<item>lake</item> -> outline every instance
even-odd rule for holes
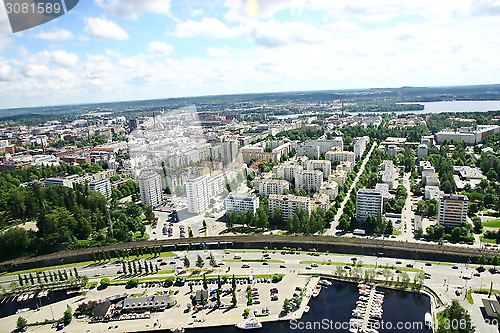
[[[396,112],[401,114],[408,113],[429,113],[452,112],[484,112],[491,111],[500,110],[500,101],[443,101],[441,102],[434,102],[412,103],[402,103],[405,104],[420,104],[425,106],[424,110],[414,111],[408,111]]]

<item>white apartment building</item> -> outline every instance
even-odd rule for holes
[[[319,159],[320,155],[320,150],[319,146],[315,145],[311,145],[303,144],[305,145],[301,145],[297,146],[296,151],[296,155],[299,156],[307,156],[312,159],[313,158]]]
[[[259,198],[255,194],[245,193],[231,193],[225,200],[224,204],[226,210],[226,214],[234,212],[238,213],[246,213],[247,211],[251,211],[255,214],[259,206]]]
[[[272,215],[277,207],[279,207],[282,215],[283,221],[286,222],[289,217],[293,215],[296,209],[301,209],[306,211],[310,214],[311,210],[310,199],[309,197],[305,197],[289,195],[281,195],[271,194],[269,197],[269,204],[270,214]]]
[[[303,189],[313,192],[318,192],[321,187],[323,183],[323,172],[319,170],[304,170],[304,171],[297,173],[295,177],[295,187],[302,190]]]
[[[309,160],[306,162],[306,166],[307,170],[320,170],[323,172],[323,176],[324,180],[328,179],[331,173],[331,162],[326,160]]]
[[[466,223],[468,207],[468,197],[465,195],[460,195],[455,194],[451,195],[444,195],[439,199],[438,214],[438,223],[451,227],[459,227]]]
[[[333,181],[337,183],[339,185],[343,185],[345,182],[347,178],[347,172],[343,170],[337,170],[333,172],[332,173],[328,180],[329,182]]]
[[[348,160],[337,165],[336,170],[339,171],[345,171],[347,174],[348,176],[352,171],[354,166],[353,163],[349,162]]]
[[[89,190],[100,192],[106,197],[111,197],[112,193],[110,180],[108,179],[101,179],[103,180],[99,180],[91,182],[88,185]]]
[[[314,146],[318,146],[319,148],[320,154],[325,153],[329,151],[334,148],[336,148],[341,151],[343,150],[343,138],[341,137],[336,137],[332,140],[307,140],[304,145]]]
[[[203,176],[186,180],[186,192],[188,200],[188,212],[198,214],[208,209],[209,201],[208,188],[207,181],[207,177]]]
[[[188,212],[199,214],[208,209],[210,198],[221,194],[225,187],[225,183],[235,178],[237,173],[236,171],[226,171],[213,174],[211,177],[199,176],[195,178],[187,179],[186,184],[186,190],[188,201]]]
[[[234,140],[229,140],[231,141],[222,142],[220,151],[223,164],[226,165],[230,164],[236,161],[236,159],[238,151],[238,142]]]
[[[354,164],[356,160],[356,155],[354,152],[344,151],[339,151],[334,150],[327,152],[325,155],[325,160],[334,161],[339,161],[341,162],[348,161]]]
[[[288,181],[286,180],[270,179],[268,180],[260,181],[258,191],[259,189],[259,195],[268,197],[271,194],[277,194],[281,195],[285,194],[285,191],[289,191],[290,189],[290,185]]]
[[[364,136],[364,137],[357,138],[355,141],[354,147],[354,151],[356,158],[360,159],[366,149],[370,141],[370,139],[368,136]]]
[[[384,160],[380,166],[381,168],[380,174],[382,182],[388,185],[390,189],[394,189],[396,186],[395,178],[396,174],[396,170],[394,164],[392,160]]]
[[[383,208],[383,199],[382,192],[378,190],[372,189],[359,189],[357,193],[356,202],[356,217],[359,222],[364,222],[366,218],[370,215],[376,218],[380,212],[381,215]]]
[[[57,186],[65,186],[71,188],[73,187],[73,181],[69,179],[61,178],[48,178],[42,183],[44,183],[44,187]]]
[[[281,178],[290,182],[294,182],[295,180],[296,174],[302,171],[303,167],[299,165],[292,164],[288,162],[273,167],[273,172],[275,176]]]
[[[141,201],[142,205],[149,205],[154,207],[162,203],[163,200],[162,185],[161,177],[157,173],[150,171],[146,171],[141,174],[139,178],[139,185]]]
[[[338,194],[339,185],[337,182],[333,181],[329,182],[324,182],[320,189],[319,193],[322,194],[328,195],[330,200],[335,200]]]
[[[428,154],[428,146],[425,144],[420,144],[418,147],[418,153],[417,157],[420,158],[420,157],[427,158]]]

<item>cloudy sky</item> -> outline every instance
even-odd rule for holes
[[[12,34],[4,6],[0,4],[0,108],[204,95],[301,90],[412,86],[428,86],[499,83],[500,73],[500,0],[210,0],[81,0],[77,7],[62,17],[38,27],[17,34]]]

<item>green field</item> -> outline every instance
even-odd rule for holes
[[[500,228],[500,219],[493,219],[495,220],[486,221],[488,222],[484,222],[481,224],[485,227],[489,227]]]
[[[496,244],[496,239],[493,239],[483,238],[483,242],[486,243]]]

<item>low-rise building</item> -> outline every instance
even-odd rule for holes
[[[424,199],[429,200],[434,199],[438,200],[444,196],[444,192],[440,190],[439,186],[427,185],[429,186],[425,186]]]
[[[424,143],[423,143],[418,146],[418,150],[417,157],[420,158],[420,157],[427,158],[428,154],[428,145]]]

